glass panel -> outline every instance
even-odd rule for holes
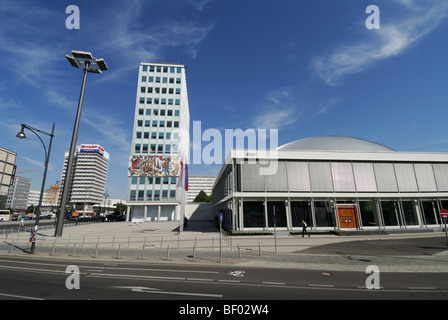
[[[431,164],[414,164],[414,167],[417,180],[418,186],[420,192],[431,191],[437,191],[436,182],[435,183],[434,173]]]
[[[291,201],[291,210],[292,226],[295,227],[301,227],[302,225],[302,218],[306,222],[309,227],[313,226],[312,214],[311,209],[311,203],[308,201]]]
[[[266,192],[267,191],[287,191],[287,179],[288,181],[286,174],[286,163],[282,161],[278,161],[277,165],[278,165],[276,173],[271,175],[271,174],[264,175],[265,179]],[[266,168],[266,172],[270,167],[269,166],[269,165],[265,166],[262,167]]]
[[[317,227],[334,227],[335,225],[335,221],[334,216],[333,209],[330,202],[326,201],[316,201],[315,200],[314,205],[316,224]]]
[[[260,191],[265,191],[265,187],[264,178],[265,176],[259,174],[260,170],[260,165],[257,161],[257,163],[246,163],[242,164],[242,185],[243,191],[253,192]]]
[[[274,227],[274,222],[275,220],[276,227],[287,227],[286,214],[285,204],[284,201],[269,201],[268,203],[267,201],[268,209],[268,226],[270,227]],[[275,209],[275,218],[274,215],[274,207]]]
[[[288,181],[289,187],[289,191],[311,191],[309,171],[308,170],[308,162],[287,162]]]
[[[412,200],[402,200],[402,203],[403,213],[406,225],[417,225],[419,224],[417,216],[416,205],[417,207],[417,202]]]
[[[378,191],[383,192],[397,192],[398,190],[393,164],[385,163],[375,163],[374,165],[375,175],[378,187]]]
[[[397,226],[399,225],[399,221],[398,212],[399,214],[397,201],[393,200],[391,201],[381,201],[381,205],[385,226]]]
[[[265,227],[265,222],[264,201],[243,201],[243,218],[244,222],[243,223],[244,227]]]
[[[395,169],[398,185],[400,192],[414,192],[418,191],[415,176],[414,170],[412,164],[406,164],[400,163],[402,164],[395,164]]]
[[[421,202],[423,211],[423,215],[427,225],[436,224],[438,223],[436,218],[435,211],[435,205],[433,201],[429,200],[422,200]]]
[[[441,164],[433,164],[433,167],[438,189],[439,192],[446,191],[444,192],[448,191],[448,164],[444,163],[439,163]]]
[[[333,182],[335,191],[355,191],[355,188],[352,168],[351,163],[333,162],[331,165]]]
[[[359,205],[362,223],[363,227],[367,227],[378,226],[378,223],[376,218],[375,209],[375,205],[374,201],[359,201]]]
[[[353,163],[353,168],[356,185],[357,192],[376,192],[377,190],[374,171],[373,170],[373,165],[370,163]]]
[[[324,162],[310,162],[309,167],[311,182],[312,191],[321,191],[326,192],[324,191],[333,192],[333,187],[330,167],[330,163]]]

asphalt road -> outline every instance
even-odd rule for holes
[[[194,300],[235,301],[243,301],[250,304],[255,304],[260,301],[268,301],[283,300],[288,306],[294,307],[294,300],[358,299],[448,299],[448,273],[380,273],[378,279],[379,289],[366,289],[366,281],[370,274],[362,272],[327,272],[312,270],[257,268],[216,265],[207,266],[201,265],[175,265],[102,261],[81,261],[11,256],[0,256],[0,299],[27,300],[41,299],[48,300],[169,300],[190,301]],[[67,268],[71,265],[76,265],[80,273]],[[168,312],[177,312],[172,309]]]

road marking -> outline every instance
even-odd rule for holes
[[[230,275],[237,277],[243,277],[245,273],[245,271],[237,270],[235,271],[231,271],[227,274]]]
[[[0,293],[1,296],[4,296],[14,298],[18,298],[32,300],[43,300],[45,299],[39,298],[26,296],[18,295],[14,295],[10,294]]]
[[[286,283],[278,282],[262,282],[262,284],[271,285],[286,285]]]
[[[147,279],[151,279],[170,280],[186,280],[185,278],[171,277],[165,277],[151,276],[135,275],[115,274],[100,274],[93,273],[88,275],[90,277],[103,277],[108,278],[106,277],[117,278],[125,278],[123,279],[131,278],[136,279],[134,278]]]
[[[334,285],[318,284],[308,284],[308,286],[315,287],[324,287],[333,288],[334,286]]]
[[[223,282],[236,283],[240,283],[240,280],[218,280],[219,282]]]
[[[215,281],[212,279],[196,278],[195,278],[187,278],[188,281]]]
[[[125,289],[129,289],[134,292],[148,293],[153,294],[161,294],[174,295],[195,296],[206,297],[221,298],[224,296],[221,294],[213,294],[199,293],[185,292],[181,292],[161,291],[160,289],[154,288],[143,287],[121,286],[115,286],[112,288]]]

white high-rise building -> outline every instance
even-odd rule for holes
[[[192,202],[197,196],[201,190],[204,191],[209,197],[212,193],[213,186],[214,184],[217,176],[191,175],[189,177],[189,182],[188,180],[189,186],[188,191],[186,194],[186,201],[188,202]]]
[[[109,154],[100,145],[94,144],[82,144],[76,147],[73,164],[71,179],[69,186],[68,199],[67,203],[71,206],[80,211],[93,211],[93,206],[102,202],[104,196],[109,158]],[[67,150],[65,154],[64,166],[62,172],[61,185],[64,185],[65,173],[68,161],[69,151]]]
[[[128,196],[127,203],[132,212],[132,218],[147,221],[176,220],[180,219],[181,188],[177,188],[178,178],[180,174],[181,162],[188,158],[189,142],[189,110],[185,66],[177,64],[157,63],[140,63],[139,70],[131,153],[128,174]]]

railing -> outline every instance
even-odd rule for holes
[[[206,261],[223,262],[223,259],[232,260],[269,254],[275,254],[282,249],[290,251],[301,245],[297,243],[298,237],[289,235],[265,236],[229,236],[225,231],[197,236],[188,235],[188,233],[174,234],[151,235],[140,233],[121,235],[68,234],[63,237],[52,237],[54,225],[41,225],[39,229],[36,242],[35,253],[48,255],[53,257],[60,256],[103,258],[130,259],[146,260],[151,259],[195,261],[199,260]],[[21,253],[27,253],[30,246],[29,237],[32,226],[26,226],[0,230],[0,234],[3,238],[0,249],[14,254]],[[74,222],[69,224],[65,224],[64,227],[76,227]]]

